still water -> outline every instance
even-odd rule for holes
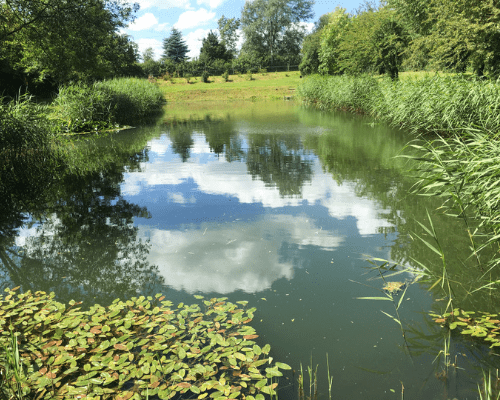
[[[410,164],[401,157],[410,138],[403,133],[359,116],[321,112],[288,102],[228,103],[167,107],[165,117],[155,125],[126,131],[99,139],[83,139],[76,142],[75,169],[57,182],[42,202],[2,226],[1,288],[21,285],[23,289],[54,291],[62,302],[71,299],[106,305],[116,298],[163,293],[174,302],[195,302],[193,295],[228,297],[230,301],[246,300],[258,309],[253,324],[260,336],[259,344],[270,343],[274,360],[287,363],[295,370],[280,380],[280,399],[296,399],[299,366],[318,368],[319,398],[328,399],[327,354],[333,399],[413,399],[476,399],[480,370],[496,363],[484,356],[485,350],[452,334],[448,362],[458,367],[446,367],[443,352],[447,333],[430,319],[427,312],[443,310],[440,289],[422,281],[413,284],[416,274],[403,273],[387,279],[409,284],[399,307],[399,318],[406,333],[390,316],[396,317],[393,302],[358,298],[384,296],[382,279],[368,259],[379,258],[407,267],[418,267],[417,260],[430,268],[439,268],[441,260],[418,237],[426,237],[419,223],[428,223],[428,210],[449,258],[450,269],[463,267],[468,255],[467,238],[459,222],[436,213],[439,203],[410,194],[413,181]]]

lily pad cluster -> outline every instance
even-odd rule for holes
[[[149,398],[172,399],[187,398],[240,399],[257,400],[264,399],[264,394],[272,394],[278,384],[272,378],[283,375],[279,369],[290,369],[288,365],[277,362],[273,364],[269,355],[270,345],[261,347],[254,341],[258,336],[250,324],[256,308],[245,309],[247,302],[229,303],[226,298],[213,298],[209,300],[196,296],[203,303],[190,305],[180,303],[176,307],[159,294],[154,298],[142,296],[125,301],[115,300],[108,308],[96,304],[87,311],[82,311],[78,303],[71,301],[68,306],[56,301],[54,293],[36,292],[19,293],[16,289],[6,289],[7,296],[0,296],[0,347],[8,351],[18,351],[21,368],[21,393],[37,399],[62,399],[69,398],[106,399],[111,398],[120,400]]]
[[[441,315],[430,313],[434,321],[441,324],[443,326],[447,326],[450,330],[458,329],[461,334],[484,340],[490,343],[490,348],[496,347],[500,346],[500,321],[498,314],[494,314],[486,312],[477,312],[465,311],[457,308],[452,311]]]

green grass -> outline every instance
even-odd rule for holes
[[[157,84],[168,102],[205,101],[230,100],[274,100],[293,95],[295,89],[301,81],[300,72],[296,71],[292,72],[264,73],[258,73],[252,74],[252,80],[249,80],[247,74],[237,75],[229,75],[227,83],[222,76],[209,76],[209,83],[203,83],[201,77],[194,77],[190,79],[190,83],[187,83],[185,78],[173,78],[167,81],[158,79]]]

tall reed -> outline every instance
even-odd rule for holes
[[[314,103],[324,109],[343,109],[351,111],[361,111],[387,121],[393,125],[402,127],[414,133],[432,132],[437,133],[464,132],[469,126],[490,131],[500,130],[500,82],[495,81],[472,79],[461,76],[438,76],[401,79],[397,81],[386,79],[376,79],[370,76],[307,76],[297,90],[299,94],[307,103]]]

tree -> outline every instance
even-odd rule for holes
[[[117,55],[123,51],[134,56],[134,49],[129,40],[118,33],[118,29],[124,27],[133,20],[138,5],[131,6],[119,0],[9,0],[0,2],[0,48],[8,48],[10,52],[4,59],[15,71],[22,71],[25,77],[34,77],[39,80],[49,79],[58,82],[62,82],[74,79],[91,79],[108,77],[116,72],[115,67],[122,68],[123,57]]]
[[[318,52],[318,60],[319,62],[318,71],[323,74],[336,74],[341,72],[341,69],[339,65],[339,44],[340,46],[342,36],[351,22],[350,17],[345,8],[337,6],[334,11],[328,14],[328,22],[321,31],[319,51]]]
[[[207,36],[207,37],[202,40],[202,46],[200,52],[200,61],[206,65],[210,65],[213,61],[218,60],[229,61],[231,58],[231,54],[227,50],[224,43],[220,42],[217,36],[214,32],[210,31]]]
[[[163,58],[171,60],[175,63],[180,63],[185,61],[188,59],[187,54],[189,50],[185,42],[182,38],[181,32],[175,28],[172,28],[170,36],[164,39],[163,44],[163,48],[164,52],[163,54]]]
[[[240,19],[232,18],[228,19],[223,15],[218,21],[218,28],[221,40],[221,42],[226,48],[233,58],[236,56],[237,50],[236,46],[239,38],[238,30],[240,26]]]
[[[314,31],[310,34],[305,36],[303,42],[301,51],[302,59],[299,68],[302,75],[317,73],[320,63],[319,59],[320,41],[323,28],[328,24],[329,18],[329,14],[323,14],[315,24]]]
[[[500,7],[497,1],[470,0],[440,1],[432,0],[431,14],[436,22],[433,26],[428,37],[431,44],[431,56],[434,64],[442,68],[464,71],[470,65],[476,74],[481,77],[486,72],[493,77],[498,77],[500,73],[500,32],[498,28],[500,21]]]
[[[302,21],[310,19],[313,15],[312,10],[313,0],[256,0],[246,2],[242,11],[241,24],[245,40],[242,51],[258,58],[263,59],[267,58],[270,63],[273,64],[275,57],[281,54],[285,48],[291,52],[300,47],[302,41],[305,35],[305,30],[298,24]]]
[[[144,63],[148,62],[149,61],[154,60],[154,51],[152,47],[148,47],[142,54],[142,58]]]

